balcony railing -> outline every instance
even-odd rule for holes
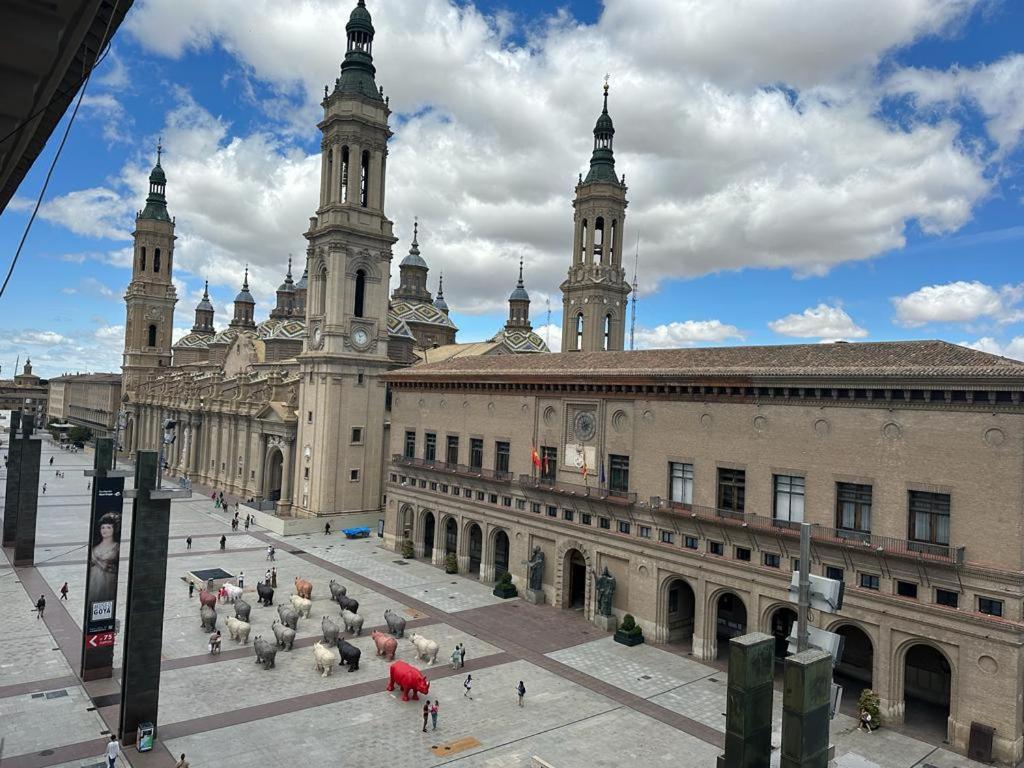
[[[812,523],[811,528],[812,541],[863,551],[908,558],[929,560],[958,565],[963,564],[965,548],[876,535],[861,531],[834,528]],[[762,531],[795,539],[799,538],[800,523],[748,513],[658,499],[657,508],[666,509],[682,516],[738,527]]]
[[[396,453],[392,458],[393,465],[420,468],[471,478],[476,478],[505,483],[511,483],[513,473],[435,460],[430,460],[404,456]]]
[[[536,477],[521,473],[518,477],[518,484],[523,487],[537,489],[569,496],[587,498],[622,505],[636,504],[637,494],[633,492],[614,491],[593,485],[570,483],[544,477]]]

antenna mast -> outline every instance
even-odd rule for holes
[[[545,342],[550,350],[551,313],[550,298],[546,296],[546,327]]]
[[[637,239],[634,267],[633,284],[633,288],[631,300],[632,309],[631,314],[630,343],[630,350],[633,351],[635,347],[635,341],[636,319],[638,291],[637,276],[640,237],[638,232]]]

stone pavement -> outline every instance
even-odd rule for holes
[[[230,532],[230,512],[217,510],[198,490],[193,499],[173,502],[165,616],[159,742],[153,753],[141,755],[129,746],[122,758],[138,768],[169,768],[183,751],[193,766],[244,766],[294,763],[414,766],[454,765],[493,768],[528,766],[534,754],[559,768],[635,765],[712,766],[721,749],[725,704],[725,672],[649,644],[627,649],[574,613],[493,597],[490,586],[462,576],[450,576],[422,561],[408,561],[379,547],[378,539],[346,540],[339,534],[279,538],[259,528]],[[115,679],[81,684],[75,676],[83,604],[88,496],[82,470],[91,465],[91,452],[68,454],[47,443],[42,451],[47,494],[40,497],[37,567],[13,570],[6,557],[0,560],[0,599],[5,608],[0,624],[0,755],[4,768],[80,767],[101,763],[103,743],[117,714],[120,637],[115,652]],[[183,572],[200,567],[219,567],[246,574],[246,598],[252,605],[252,635],[244,648],[224,637],[224,653],[211,658],[198,619],[198,599],[189,600]],[[839,766],[851,768],[977,767],[964,758],[887,728],[870,735],[857,732],[853,719],[840,715],[831,725]],[[270,638],[276,609],[257,607],[254,588],[267,568],[266,543],[277,546],[278,588],[274,602],[287,601],[295,575],[314,581],[312,617],[300,620],[295,650],[278,652],[276,669],[264,670],[254,663],[250,640],[258,633]],[[418,702],[402,702],[396,694],[384,692],[389,663],[377,656],[368,630],[383,623],[383,610],[389,607],[407,616],[410,628],[439,643],[438,663],[416,662],[410,641],[399,640],[398,657],[424,669],[431,691]],[[318,636],[321,615],[341,621],[326,584],[338,579],[358,601],[366,623],[363,636],[349,639],[363,651],[360,669],[352,674],[338,665],[327,679],[314,672],[311,645]],[[442,702],[438,731],[421,732],[421,705],[427,697]],[[455,642],[468,647],[466,669],[452,670],[446,660]],[[37,589],[48,594],[46,621],[37,620],[33,608]],[[520,679],[527,685],[526,707],[518,708],[514,688]],[[473,700],[463,697],[465,674],[473,674]],[[56,595],[65,580],[70,585],[70,600],[63,604]],[[59,479],[48,468],[49,455],[68,477]],[[217,606],[221,628],[233,608]],[[222,533],[228,537],[227,551],[218,550]],[[127,567],[120,573],[122,602]],[[778,701],[773,742],[778,744]]]

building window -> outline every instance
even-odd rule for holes
[[[978,609],[981,613],[998,617],[1003,617],[1003,601],[979,596],[978,599]]]
[[[154,252],[154,257],[153,262],[154,270],[153,268],[154,273],[159,273],[161,265],[161,252],[158,247]]]
[[[508,473],[510,461],[510,442],[498,441],[495,444],[495,470],[499,473]]]
[[[446,494],[450,493],[449,492],[449,485],[445,483],[441,483],[443,484],[440,484],[440,492]]]
[[[638,536],[642,538],[651,538],[651,530],[650,526],[640,525],[638,527]]]
[[[546,509],[546,513],[548,517],[552,517],[553,518],[557,517],[557,508],[554,506],[548,505]]]
[[[399,482],[398,481],[398,475],[395,473],[391,473],[390,476],[390,482],[395,483]]]
[[[350,469],[350,481],[354,482],[359,480],[359,469]]]
[[[479,438],[471,438],[470,445],[470,467],[474,469],[481,469],[483,462],[483,439]]]
[[[420,488],[425,488],[427,487],[427,483],[425,479],[419,479],[418,483]]]
[[[557,449],[553,447],[541,446],[541,453],[542,464],[541,471],[541,479],[551,482],[555,481],[557,466]]]
[[[405,457],[411,459],[415,457],[416,433],[414,430],[409,430],[405,432]]]
[[[563,518],[565,521],[572,522],[574,517],[574,512],[570,509],[563,509]]]
[[[699,548],[699,543],[697,537],[687,535],[684,538],[684,547],[689,549],[696,550]]]
[[[313,421],[313,410],[312,412],[311,410],[307,412],[307,423],[312,423]]]
[[[476,499],[479,501],[484,501],[486,498],[486,493],[483,491],[479,491],[479,489],[476,493]]]
[[[365,285],[366,285],[366,272],[361,269],[356,271],[355,284],[354,306],[353,311],[354,316],[360,318],[364,316]]]
[[[309,467],[304,467],[304,479],[309,479],[310,475],[309,471]]]
[[[582,513],[580,521],[582,525],[590,526],[592,523],[592,518],[591,514],[587,513]]]
[[[582,350],[583,343],[584,323],[583,313],[579,313],[576,317],[575,331],[576,339],[576,350]]]
[[[447,435],[446,462],[451,465],[455,465],[458,464],[459,452],[459,436]]]
[[[870,533],[871,523],[872,486],[868,485],[848,483],[837,483],[837,528],[844,530],[866,533]]]
[[[800,560],[797,558],[791,558],[791,571],[796,572],[800,572]]]
[[[369,178],[370,156],[369,152],[364,150],[361,155],[360,178],[360,194],[359,201],[361,207],[368,207],[368,190]]]
[[[844,581],[844,569],[836,566],[825,566],[825,577],[832,580],[840,581]]]
[[[661,543],[670,544],[674,544],[674,535],[671,531],[661,530],[659,532],[659,539]]]
[[[140,253],[140,271],[144,272],[147,267],[146,248],[141,246]]]
[[[349,160],[349,150],[348,146],[343,146],[341,150],[341,155],[340,194],[340,201],[343,203],[347,202],[348,192]],[[329,163],[333,164],[333,158],[329,156]]]
[[[610,530],[610,522],[609,518],[603,517],[599,517],[599,528],[601,529]]]
[[[538,502],[531,502],[531,513],[540,514],[542,505]]]
[[[155,347],[157,343],[157,326],[151,323],[148,327],[148,334],[147,341],[149,347]]]
[[[433,491],[437,491],[438,489],[438,483],[435,481],[431,481],[430,484],[430,490]]]
[[[603,335],[603,350],[606,351],[610,350],[611,317],[611,314],[605,316]]]
[[[719,542],[709,541],[707,545],[709,553],[713,555],[720,556],[724,556],[724,545]]]
[[[618,532],[621,534],[630,534],[630,523],[625,521],[618,521]]]
[[[876,590],[880,590],[880,577],[872,574],[861,573],[859,576],[860,587],[867,589]]]
[[[429,462],[434,462],[436,459],[436,443],[437,441],[436,434],[431,432],[425,433],[424,454],[424,459]]]
[[[751,549],[744,547],[735,547],[735,559],[746,562],[750,562],[751,558]]]
[[[693,465],[687,463],[669,462],[669,497],[671,501],[688,505],[692,504],[694,477]]]
[[[958,606],[958,602],[959,592],[937,588],[935,589],[935,600],[936,604],[956,609]]]
[[[488,497],[489,502],[492,504],[498,504],[498,494],[494,493],[490,493]]]
[[[896,594],[899,596],[908,598],[917,599],[918,595],[918,585],[915,583],[898,580],[896,582]]]
[[[781,558],[779,554],[775,553],[765,552],[763,555],[763,564],[767,567],[780,568],[781,564]]]
[[[351,444],[362,444],[363,432],[361,427],[353,427],[351,430]]]
[[[950,496],[946,494],[917,491],[909,491],[909,538],[916,541],[948,546],[949,542]]]
[[[797,476],[783,475],[774,475],[774,516],[776,520],[798,523],[803,522],[804,516],[805,484],[805,478]]]
[[[745,471],[725,468],[718,468],[718,490],[717,505],[719,509],[743,512],[745,507]]]
[[[610,454],[609,459],[610,470],[609,475],[609,490],[613,492],[624,493],[628,492],[629,488],[629,457],[625,456]]]
[[[357,379],[356,384],[361,387],[364,383],[364,374],[360,372],[361,373],[357,373]]]
[[[525,511],[526,507],[526,500],[521,498],[516,498],[516,509],[520,511]]]
[[[512,504],[512,497],[508,496],[502,496],[502,506],[511,508]]]
[[[465,488],[463,492],[464,498],[471,499],[472,497],[472,490],[469,488]]]

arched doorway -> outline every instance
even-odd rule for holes
[[[483,541],[482,530],[478,524],[472,523],[468,530],[468,542],[469,572],[472,574],[479,574],[482,557],[482,548]]]
[[[501,576],[509,570],[509,560],[510,542],[507,534],[504,530],[500,530],[495,534],[494,541],[494,576],[495,580],[500,580]]]
[[[681,578],[674,578],[666,585],[666,643],[683,642],[688,643],[692,641],[695,617],[695,594],[689,584]]]
[[[283,456],[280,448],[272,448],[269,452],[267,458],[264,479],[264,498],[269,501],[277,501],[281,499]]]
[[[747,633],[747,613],[745,605],[737,595],[731,592],[724,592],[719,597],[716,604],[716,629],[717,653],[720,658],[728,652],[728,642],[733,638]]]
[[[458,525],[454,517],[449,517],[445,524],[445,554],[457,554],[458,532]]]
[[[775,659],[783,659],[789,655],[789,643],[788,639],[798,618],[795,611],[787,607],[779,607],[771,614],[770,625],[770,632],[775,640]]]
[[[432,511],[428,511],[424,513],[423,524],[423,555],[425,558],[432,559],[435,540],[435,517]]]
[[[835,667],[834,676],[837,683],[853,694],[853,699],[857,698],[861,689],[873,687],[873,644],[867,633],[856,625],[843,625],[830,630],[843,637],[843,649],[839,664]]]
[[[406,541],[413,541],[414,512],[412,507],[405,504],[402,508],[399,519],[399,528],[397,532],[400,544]]]
[[[952,676],[950,664],[942,653],[930,645],[916,644],[907,650],[904,662],[904,684],[905,724],[935,732],[936,737],[946,738],[950,711]]]
[[[577,610],[584,610],[586,601],[586,592],[587,570],[585,557],[578,549],[569,549],[565,554],[563,564],[563,572],[562,607]]]

